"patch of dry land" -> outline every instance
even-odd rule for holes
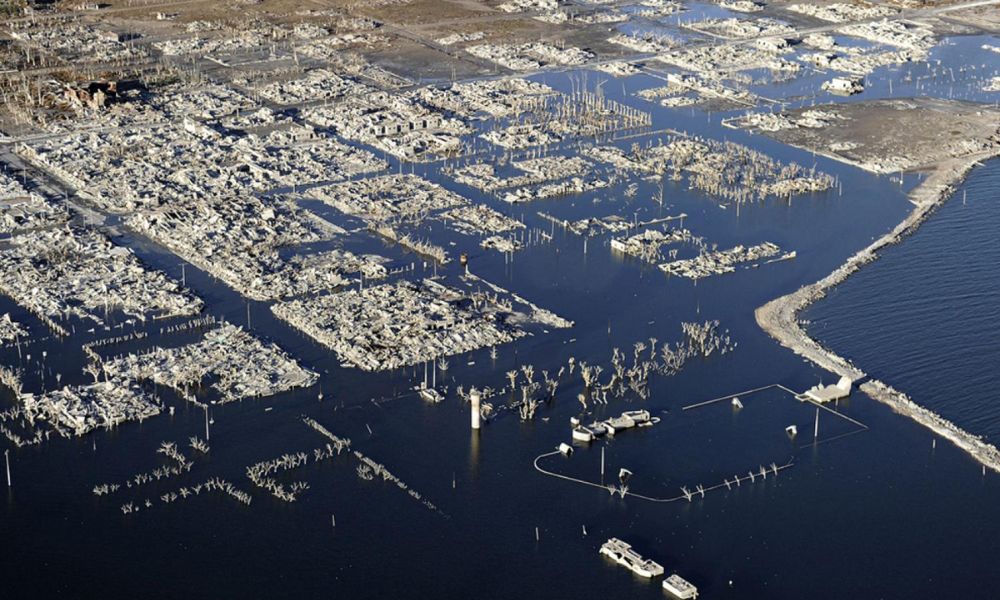
[[[785,143],[843,161],[874,173],[890,173],[906,170],[927,168],[949,159],[988,152],[1000,144],[1000,111],[988,105],[928,98],[913,98],[826,105],[799,108],[776,114],[750,114],[734,122],[736,126],[756,131]]]
[[[983,31],[1000,32],[1000,7],[993,5],[984,5],[980,6],[974,6],[948,12],[949,21],[962,23]]]

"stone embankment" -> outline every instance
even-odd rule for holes
[[[755,314],[758,324],[778,342],[821,367],[837,374],[857,380],[865,376],[864,372],[832,351],[823,347],[803,330],[798,320],[799,312],[814,302],[824,297],[827,291],[845,280],[863,266],[877,259],[879,250],[899,242],[911,233],[947,199],[969,171],[981,161],[997,155],[996,151],[942,161],[934,170],[909,196],[915,207],[905,219],[889,232],[852,256],[841,266],[820,281],[804,286],[792,293],[774,300],[757,309]],[[896,412],[912,419],[942,437],[949,440],[990,469],[1000,473],[1000,450],[980,437],[968,432],[933,412],[915,403],[905,394],[880,381],[870,380],[860,386],[861,390],[874,399],[888,405]]]

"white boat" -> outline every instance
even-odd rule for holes
[[[616,433],[623,430],[635,427],[636,423],[631,417],[623,416],[612,418],[604,421],[604,425],[608,428],[610,434],[614,435]]]
[[[594,422],[586,427],[593,433],[595,438],[599,438],[604,436],[608,433],[608,429],[605,424]]]
[[[646,410],[635,410],[633,411],[626,411],[622,413],[622,417],[627,417],[631,419],[638,424],[639,423],[643,423],[649,421],[651,417],[650,413]]]
[[[594,434],[589,428],[582,426],[578,426],[573,429],[572,434],[572,439],[576,441],[585,442],[592,442],[595,438]]]
[[[664,571],[663,567],[654,561],[644,558],[632,549],[630,545],[617,538],[611,538],[601,546],[599,553],[610,558],[620,565],[624,566],[640,576],[649,578],[662,575]]]
[[[420,388],[418,392],[420,397],[424,400],[428,402],[437,403],[442,402],[444,398],[437,390],[433,388]]]
[[[662,588],[681,600],[687,600],[697,598],[698,592],[696,586],[687,581],[676,574],[672,574],[662,582]]]

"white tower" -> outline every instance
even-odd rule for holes
[[[479,390],[474,389],[470,391],[471,417],[471,426],[473,430],[480,430],[480,408],[481,400]]]

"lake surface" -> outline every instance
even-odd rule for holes
[[[1000,248],[996,236],[1000,228],[1000,161],[994,160],[975,170],[951,199],[903,243],[886,249],[879,260],[852,276],[804,314],[811,322],[809,331],[829,347],[853,361],[872,376],[900,388],[920,404],[931,409],[973,433],[984,435],[995,444],[1000,434],[1000,406],[996,399],[996,366],[1000,364],[1000,273]]]

